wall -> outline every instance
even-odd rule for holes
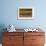
[[[1,26],[0,30],[0,32],[3,26],[3,28],[10,24],[12,24],[17,28],[25,28],[34,27],[38,27],[42,28],[46,33],[46,0],[0,0],[0,28]],[[30,20],[17,20],[17,8],[20,7],[29,7],[27,6],[35,8],[34,9],[34,19]],[[39,25],[40,25],[40,26],[39,27]]]
[[[25,27],[29,28],[27,27],[38,27],[39,25],[43,27],[46,27],[45,23],[46,25],[46,20],[45,22],[46,18],[46,7],[45,3],[46,5],[46,0],[30,0],[32,1],[28,0],[1,0],[1,11],[0,20],[0,24],[4,24],[6,26],[10,24],[16,25],[14,26],[16,27],[25,28]],[[35,8],[34,9],[34,19],[30,20],[17,20],[17,8],[20,7],[29,7],[27,6]]]

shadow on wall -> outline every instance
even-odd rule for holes
[[[4,28],[6,28],[5,25],[4,24],[0,24],[0,43],[2,43],[2,36],[4,35],[1,33],[6,31],[6,29],[4,31]]]

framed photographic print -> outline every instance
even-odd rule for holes
[[[34,15],[34,8],[30,7],[19,7],[18,10],[18,19],[33,19]]]

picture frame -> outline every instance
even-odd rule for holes
[[[18,10],[18,19],[33,19],[34,17],[34,8],[32,7],[19,7]]]

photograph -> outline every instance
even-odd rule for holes
[[[18,10],[18,19],[33,19],[34,13],[34,8],[30,7],[19,7]]]

